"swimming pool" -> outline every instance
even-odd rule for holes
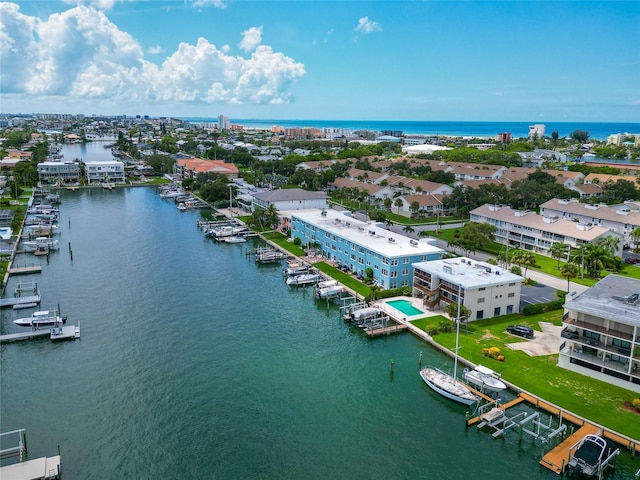
[[[406,315],[411,316],[425,313],[423,311],[414,307],[410,301],[401,299],[402,300],[393,300],[386,303],[392,307]]]

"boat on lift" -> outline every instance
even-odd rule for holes
[[[21,318],[14,320],[13,323],[18,326],[37,328],[42,327],[49,327],[63,325],[66,323],[67,317],[62,317],[55,311],[43,310],[34,312],[31,317]]]

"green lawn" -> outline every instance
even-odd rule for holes
[[[527,317],[517,314],[473,322],[467,326],[462,326],[459,341],[461,356],[476,364],[480,363],[500,373],[504,379],[550,402],[599,424],[635,439],[640,438],[640,418],[638,414],[627,410],[624,405],[640,395],[625,389],[557,367],[557,355],[531,357],[525,353],[507,348],[505,344],[526,341],[505,333],[507,325],[518,324],[527,325],[536,330],[540,331],[539,321],[551,322],[557,325],[561,324],[562,310]],[[449,349],[455,348],[455,333],[441,333],[433,336],[434,340]],[[506,358],[503,363],[482,355],[482,348],[498,347]]]
[[[261,234],[264,238],[274,243],[283,249],[295,256],[304,256],[306,251],[300,246],[296,245],[292,242],[290,242],[288,237],[283,234],[279,232],[270,232]]]

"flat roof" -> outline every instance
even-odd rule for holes
[[[418,269],[437,276],[441,279],[452,284],[461,286],[462,288],[469,289],[515,282],[523,282],[524,278],[509,271],[503,268],[483,262],[470,259],[466,257],[454,258],[414,263],[413,266]]]
[[[324,210],[314,209],[296,211],[291,213],[292,220],[296,217],[331,234],[341,237],[369,250],[380,254],[385,257],[407,257],[411,256],[444,253],[444,250],[430,243],[426,239],[416,240],[387,230],[379,226],[374,221],[364,222],[351,217],[348,212],[340,212],[332,209]]]
[[[597,317],[611,320],[629,325],[640,326],[640,280],[609,274],[587,290],[580,294],[573,297],[566,297],[570,300],[565,302],[565,309],[573,310]],[[634,297],[635,293],[639,297]]]

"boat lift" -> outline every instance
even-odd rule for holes
[[[547,443],[552,439],[564,433],[567,429],[567,425],[561,424],[555,429],[552,424],[553,417],[549,417],[548,425],[542,421],[541,417],[539,412],[530,412],[526,411],[518,413],[510,417],[506,415],[505,409],[499,407],[500,398],[479,407],[478,412],[481,422],[476,426],[480,428],[488,426],[496,430],[491,436],[495,438],[506,435],[507,430],[516,427],[518,431],[521,439],[524,433],[543,443]],[[532,424],[532,428],[529,428],[529,424]]]

